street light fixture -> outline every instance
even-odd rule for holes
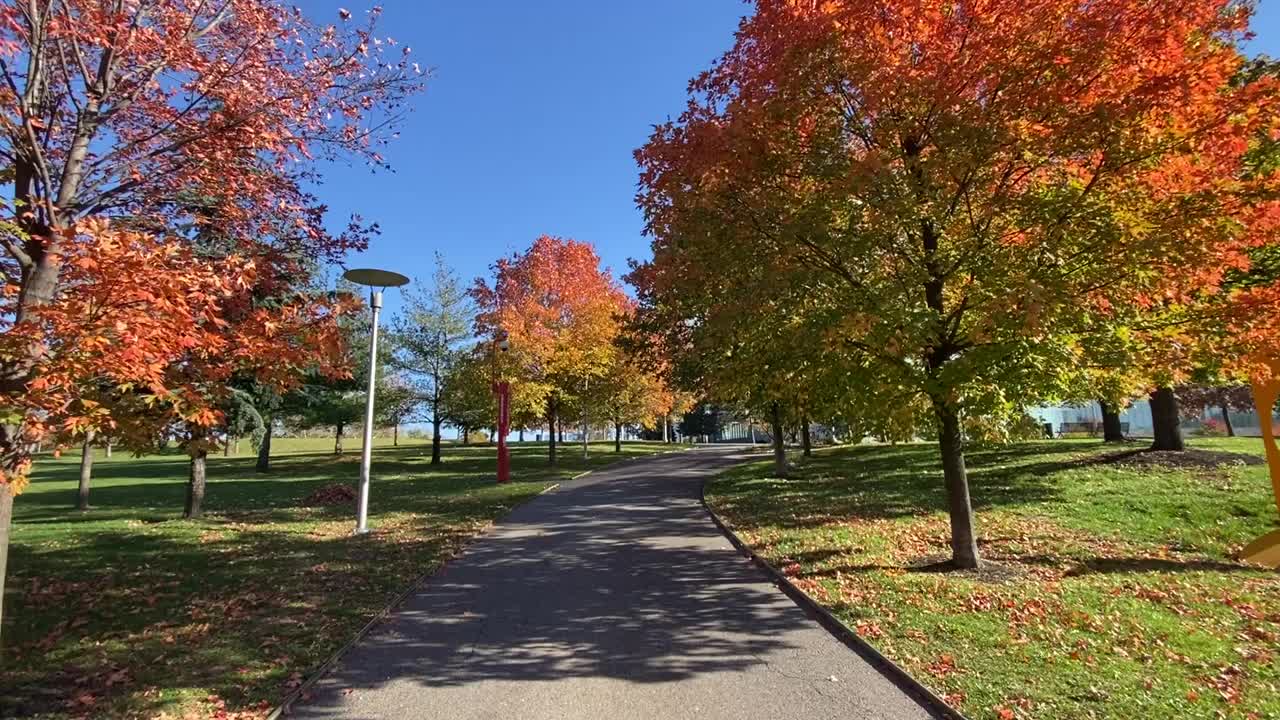
[[[367,519],[373,433],[378,332],[380,311],[382,307],[383,289],[391,287],[400,287],[409,283],[409,278],[394,272],[376,269],[352,269],[346,271],[343,276],[347,281],[371,288],[370,299],[372,314],[369,369],[358,498],[356,535],[368,533]]]

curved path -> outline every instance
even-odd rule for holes
[[[702,480],[741,459],[741,449],[712,448],[634,461],[588,475],[522,506],[417,591],[389,619],[348,652],[289,717],[381,719],[419,718],[551,720],[861,718],[928,718],[930,713],[810,618],[731,546],[702,508],[699,499]]]

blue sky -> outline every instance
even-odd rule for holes
[[[382,234],[369,251],[350,260],[352,266],[373,265],[428,279],[436,249],[470,282],[500,256],[524,249],[541,233],[592,241],[615,274],[625,273],[627,258],[647,255],[641,219],[633,204],[637,174],[631,152],[646,141],[652,125],[681,112],[688,80],[730,46],[739,18],[750,8],[740,0],[464,0],[384,0],[383,32],[412,47],[417,62],[435,69],[427,90],[386,154],[395,174],[347,167],[331,167],[318,195],[331,207],[331,223],[337,228],[353,209],[382,224]],[[335,19],[340,4],[356,12],[358,0],[304,0],[302,7],[315,20]],[[394,292],[388,295],[388,307],[398,304]]]
[[[687,81],[729,47],[739,19],[751,7],[738,0],[385,0],[383,32],[412,47],[417,61],[436,70],[428,88],[387,154],[396,172],[371,174],[361,167],[332,167],[319,194],[330,207],[335,228],[354,210],[380,223],[384,232],[367,253],[351,259],[352,266],[379,266],[427,279],[434,252],[440,250],[466,281],[483,274],[494,259],[524,248],[539,234],[561,235],[592,242],[615,273],[625,272],[627,258],[647,256],[641,218],[633,203],[637,173],[631,152],[645,141],[652,125],[681,112]],[[1248,50],[1280,57],[1280,0],[1263,0],[1253,24],[1257,37]],[[339,6],[362,12],[359,0],[301,0],[304,11],[317,20],[336,19]],[[388,296],[389,310],[398,306],[397,292]]]

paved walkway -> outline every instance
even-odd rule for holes
[[[929,714],[854,652],[826,632],[732,548],[705,513],[698,500],[701,480],[734,462],[735,449],[715,448],[634,461],[572,482],[521,507],[410,598],[391,619],[367,636],[312,692],[308,703],[295,706],[292,717],[382,719],[420,718],[553,720],[867,718],[929,718]]]

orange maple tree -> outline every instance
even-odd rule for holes
[[[289,278],[301,288],[314,268],[364,246],[375,228],[354,217],[345,231],[333,234],[324,225],[325,208],[304,188],[317,177],[315,158],[355,157],[375,166],[407,99],[422,87],[422,75],[404,47],[376,34],[377,7],[360,23],[343,10],[337,23],[321,26],[276,0],[35,0],[0,3],[0,149],[14,201],[0,230],[3,334],[0,343],[0,571],[2,578],[13,497],[25,479],[32,445],[52,429],[71,431],[105,423],[137,428],[176,417],[201,429],[216,423],[217,386],[232,372],[255,372],[274,382],[288,382],[306,345],[318,358],[328,353],[332,306],[300,294],[278,294],[280,278]],[[190,251],[206,235],[218,238],[218,252]],[[259,306],[264,293],[284,298],[271,307]]]
[[[1151,341],[1169,340],[1162,362],[1186,363],[1196,354],[1173,347],[1180,339],[1206,337],[1180,318],[1210,295],[1221,296],[1230,273],[1248,266],[1253,249],[1276,238],[1249,230],[1275,214],[1276,173],[1250,173],[1249,152],[1256,139],[1280,132],[1280,87],[1272,76],[1242,78],[1245,60],[1236,46],[1248,31],[1249,6],[1227,0],[1154,3],[1143,0],[973,0],[757,0],[732,49],[693,83],[689,108],[678,121],[661,125],[638,155],[642,168],[640,200],[653,240],[654,260],[633,272],[643,312],[683,353],[716,362],[714,352],[748,358],[756,367],[800,349],[840,368],[839,375],[874,413],[923,398],[938,438],[951,523],[953,563],[968,567],[980,564],[960,425],[966,416],[1008,411],[1019,403],[1068,394],[1082,385],[1090,342],[1143,327],[1176,328],[1177,338],[1151,332]],[[778,337],[794,337],[804,345],[779,346]]]
[[[617,351],[615,343],[621,329],[621,320],[631,303],[609,271],[601,267],[598,255],[589,243],[545,236],[538,238],[526,252],[494,263],[492,284],[478,278],[471,292],[479,309],[475,325],[479,335],[494,337],[504,333],[510,342],[510,356],[505,362],[526,395],[533,393],[543,398],[550,434],[549,459],[553,465],[556,460],[556,428],[562,397],[577,393],[607,371]]]

